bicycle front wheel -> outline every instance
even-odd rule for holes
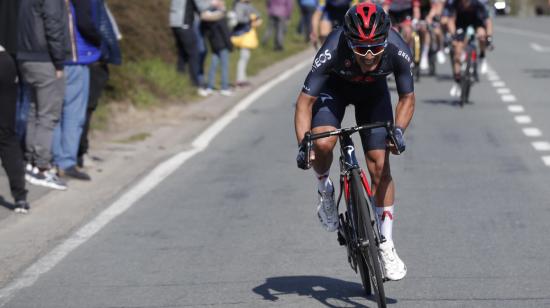
[[[472,81],[472,74],[471,69],[472,65],[471,54],[469,51],[466,59],[465,68],[461,78],[461,97],[460,104],[462,108],[469,100],[470,92]]]
[[[378,249],[375,238],[373,227],[369,213],[368,205],[361,179],[360,170],[355,169],[351,171],[350,180],[350,188],[351,198],[354,205],[357,219],[357,234],[361,244],[357,255],[359,268],[363,284],[367,295],[371,295],[371,289],[379,307],[386,307],[386,299],[384,290],[382,270],[378,254]]]

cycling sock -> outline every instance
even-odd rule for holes
[[[424,58],[428,58],[428,55],[430,47],[429,44],[424,44],[422,52],[422,55],[420,55]]]
[[[392,237],[392,233],[394,214],[394,205],[389,206],[381,207],[376,207],[376,212],[379,222],[381,235],[384,236],[387,241],[393,241]]]
[[[322,174],[318,174],[316,171],[315,174],[319,182],[318,183],[318,191],[321,192],[325,191],[330,193],[333,192],[333,187],[332,182],[329,177],[329,174],[330,170],[329,170]]]

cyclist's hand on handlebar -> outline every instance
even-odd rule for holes
[[[404,152],[406,148],[405,142],[403,134],[403,129],[400,127],[397,127],[397,126],[393,128],[393,134],[395,141],[396,145],[390,139],[389,146],[390,150],[393,154],[398,155]]]
[[[298,154],[296,159],[298,168],[305,170],[311,168],[311,163],[315,158],[314,151],[311,150],[311,142],[308,146],[308,142],[304,139],[300,144],[298,148]],[[309,154],[309,161],[308,163],[307,155]],[[307,153],[308,149],[310,153]]]

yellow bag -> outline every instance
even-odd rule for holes
[[[251,30],[245,33],[238,36],[233,36],[231,37],[231,41],[235,47],[239,48],[254,49],[258,47],[259,43],[257,34],[255,28],[251,28]]]

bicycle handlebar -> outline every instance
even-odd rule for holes
[[[389,121],[385,122],[376,122],[369,124],[358,126],[351,127],[347,128],[343,128],[331,131],[314,134],[310,134],[312,133],[307,131],[302,142],[306,144],[306,161],[308,166],[312,165],[311,164],[310,157],[310,152],[313,146],[313,141],[319,139],[326,138],[332,136],[336,136],[345,135],[349,136],[357,132],[364,130],[384,127],[391,141],[395,146],[397,143],[393,131],[394,125]],[[396,146],[397,154],[402,154],[397,147]]]

